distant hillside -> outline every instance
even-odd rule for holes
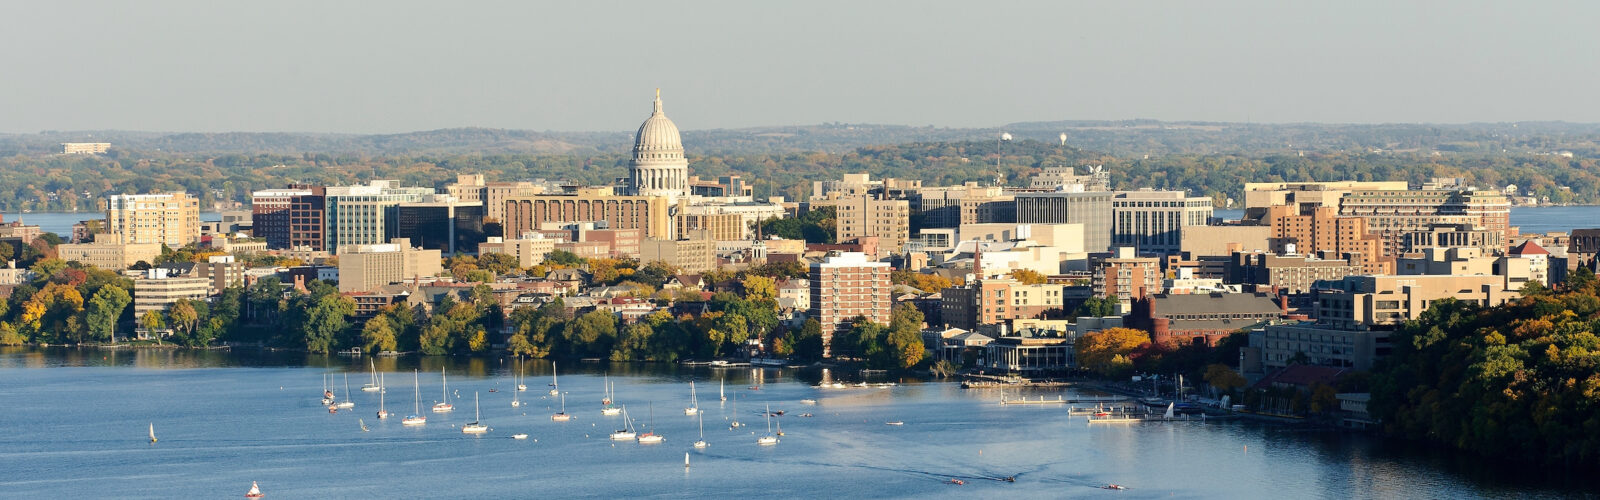
[[[1068,146],[1127,158],[1190,154],[1258,154],[1371,151],[1548,154],[1563,150],[1590,157],[1600,156],[1600,124],[1537,122],[1493,124],[1250,124],[1134,120],[1126,121],[1072,121],[1016,123],[994,128],[947,128],[857,124],[830,124],[684,131],[683,137],[690,154],[722,155],[808,152],[843,153],[865,146],[963,141],[996,141],[1002,129],[1022,139],[1058,144],[1060,134],[1065,133]],[[36,134],[0,134],[0,155],[45,154],[56,151],[60,142],[109,142],[125,150],[220,154],[294,154],[311,153],[376,155],[517,154],[568,154],[625,153],[631,144],[631,131],[597,132],[560,132],[472,128],[460,128],[378,135],[291,133],[169,133],[114,131],[43,132]]]

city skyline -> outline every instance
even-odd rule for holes
[[[0,92],[13,102],[0,132],[29,133],[43,130],[250,131],[388,133],[461,127],[607,132],[628,129],[655,87],[683,111],[675,117],[686,130],[844,122],[987,128],[1020,121],[1154,119],[1174,121],[1375,123],[1400,122],[1600,121],[1600,108],[1584,98],[1600,73],[1569,67],[1557,78],[1532,78],[1580,61],[1600,37],[1581,29],[1578,8],[1473,5],[1438,8],[1368,4],[1310,8],[1251,2],[1223,8],[1171,4],[1105,5],[1012,4],[980,7],[945,2],[909,9],[875,4],[758,5],[702,3],[670,9],[630,8],[627,4],[434,6],[423,4],[285,6],[103,3],[89,8],[34,3],[10,8],[18,27],[0,36],[2,52],[28,77],[0,81]]]

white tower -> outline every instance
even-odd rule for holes
[[[659,89],[657,89],[653,112],[638,130],[629,169],[629,188],[632,194],[648,196],[664,196],[669,198],[669,203],[675,203],[678,198],[686,196],[689,190],[687,164],[678,128],[663,112]]]

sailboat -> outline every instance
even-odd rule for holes
[[[561,396],[561,411],[558,413],[552,415],[551,418],[554,421],[563,422],[571,420],[571,416],[565,412],[564,399],[564,393]]]
[[[550,388],[549,394],[553,396],[559,394],[559,389],[557,377],[556,366],[555,362],[552,362],[552,381],[550,385],[551,389]]]
[[[380,403],[380,409],[376,414],[378,419],[386,419],[391,415],[385,410],[384,402],[386,391],[381,389],[381,382],[379,383]]]
[[[1165,412],[1163,416],[1165,420],[1173,420],[1175,416],[1174,411],[1175,407],[1175,403],[1169,402],[1169,405]]]
[[[736,429],[744,425],[737,420],[738,411],[737,408],[737,403],[736,399],[733,403],[732,412],[732,419],[730,423],[730,429]]]
[[[432,408],[433,412],[438,413],[451,412],[454,408],[450,401],[447,385],[447,380],[444,368],[441,368],[442,398],[441,402],[435,404]]]
[[[693,447],[698,449],[707,447],[708,443],[704,440],[703,419],[703,414],[699,414],[699,440],[693,443]]]
[[[362,419],[358,419],[358,423],[360,424],[360,427],[363,432],[368,432],[369,430]]]
[[[157,442],[157,439],[153,431],[153,422],[151,422],[149,428],[149,442],[153,444]]]
[[[324,374],[323,394],[322,405],[329,405],[335,403],[334,394],[331,389],[330,380],[330,374]]]
[[[772,421],[771,423],[772,413],[770,410],[770,405],[767,405],[767,412],[766,412],[768,424],[768,434],[759,438],[757,442],[760,445],[774,445],[778,443],[778,438],[772,434]]]
[[[337,408],[345,409],[354,408],[354,402],[350,398],[350,392],[348,382],[348,377],[347,372],[344,375],[344,382],[346,391],[344,399],[336,404]]]
[[[684,415],[695,415],[699,413],[697,399],[694,382],[691,380],[691,405],[684,409]]]
[[[637,434],[635,430],[631,419],[627,416],[625,406],[621,410],[623,416],[624,424],[624,428],[614,431],[610,436],[610,440],[621,441],[632,440],[636,438]]]
[[[602,402],[602,404],[608,406],[612,404],[612,397],[611,384],[609,380],[608,372],[604,377],[604,392]]]
[[[522,359],[519,355],[518,360],[518,370],[516,378],[515,376],[516,388],[517,391],[526,391],[527,387],[523,382],[523,366]]]
[[[660,443],[665,439],[660,435],[653,432],[654,428],[653,417],[653,404],[651,404],[649,413],[650,415],[650,430],[642,434],[639,434],[637,438],[639,443],[647,444]]]
[[[414,410],[413,414],[407,416],[402,420],[402,424],[407,426],[418,425],[422,425],[426,423],[426,417],[420,414],[420,381],[418,372],[414,369]]]
[[[727,401],[725,393],[725,380],[719,380],[719,395],[720,401]]]
[[[480,423],[480,416],[478,404],[478,393],[474,392],[475,402],[475,419],[473,422],[463,425],[462,432],[468,434],[479,434],[486,433],[489,427]]]
[[[515,408],[521,406],[519,395],[517,391],[513,391],[513,400],[510,405]]]
[[[375,364],[369,359],[369,366],[371,370],[371,381],[361,387],[362,392],[373,392],[380,391],[382,387],[375,369]]]
[[[247,498],[263,498],[264,495],[259,488],[256,482],[254,480],[250,489],[244,496]]]
[[[602,410],[602,415],[612,416],[621,413],[622,408],[613,405],[614,393],[614,385],[607,380],[607,394],[604,398],[603,401],[605,405]]]

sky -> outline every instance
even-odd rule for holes
[[[654,88],[661,88],[666,111],[683,130],[838,122],[953,127],[990,127],[1020,121],[1151,119],[1237,122],[1434,123],[1541,121],[1600,122],[1600,28],[1600,2],[1332,2],[1056,1],[1052,2],[848,1],[759,2],[461,1],[84,2],[36,0],[0,4],[0,133],[107,129],[184,132],[244,131],[386,133],[458,127],[575,131],[631,131],[649,114]]]

